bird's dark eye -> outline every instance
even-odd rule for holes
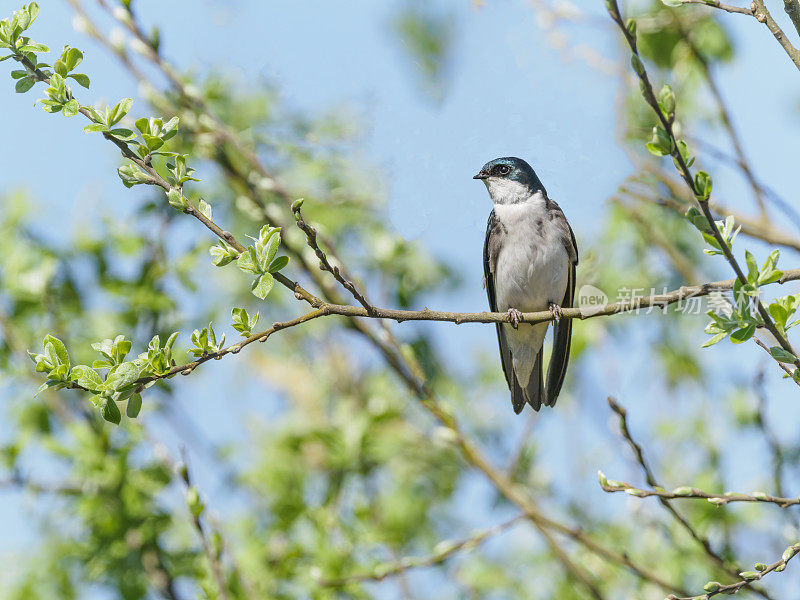
[[[510,167],[507,165],[500,165],[497,170],[498,173],[502,175],[507,175],[510,171]]]

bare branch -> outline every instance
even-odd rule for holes
[[[228,595],[224,569],[219,555],[213,550],[201,517],[204,507],[200,500],[197,488],[193,485],[184,448],[182,454],[183,463],[178,466],[179,473],[186,489],[188,507],[192,517],[193,525],[200,538],[203,549],[218,587],[219,594],[222,600],[228,600]]]
[[[713,549],[708,538],[701,534],[689,523],[687,519],[675,509],[666,497],[656,494],[661,504],[667,511],[689,534],[703,549],[708,556],[721,568],[735,578],[740,571],[737,567],[724,559],[717,551]],[[644,456],[642,446],[633,439],[628,426],[626,409],[617,403],[614,398],[608,396],[607,400],[612,410],[618,415],[620,432],[633,451],[637,462],[644,473],[647,484],[656,489],[662,489],[658,483]],[[603,491],[619,491],[611,488],[609,481],[603,487],[604,476],[600,478]],[[627,491],[636,489],[629,487],[623,491],[636,496],[638,491]],[[761,590],[755,590],[765,598],[770,597],[767,593]]]
[[[316,229],[307,223],[302,216],[301,209],[298,204],[294,204],[292,208],[297,226],[305,234],[308,246],[312,249],[319,260],[319,265],[320,269],[329,272],[353,297],[358,302],[371,314],[374,313],[374,307],[369,303],[365,297],[356,287],[354,283],[343,276],[338,266],[332,266],[326,254],[319,246],[317,240],[317,233]]]
[[[706,492],[697,488],[689,487],[680,487],[670,492],[662,488],[650,489],[637,488],[625,482],[606,479],[604,474],[599,473],[600,485],[605,492],[624,492],[632,496],[641,498],[650,497],[657,497],[664,500],[685,499],[705,499],[715,505],[720,506],[738,502],[750,502],[771,503],[783,508],[800,504],[800,498],[793,498],[777,497],[761,492],[753,492],[749,494],[734,492],[726,492],[722,494],[715,494]]]
[[[492,527],[481,530],[469,537],[458,541],[444,541],[439,543],[433,554],[425,557],[405,557],[394,563],[379,566],[370,572],[351,575],[336,579],[317,578],[317,582],[321,585],[327,587],[343,587],[350,584],[367,581],[381,581],[388,578],[399,575],[410,569],[435,566],[447,560],[460,552],[467,552],[473,550],[487,539],[503,532],[523,519],[526,515],[518,515]]]
[[[715,8],[731,13],[746,14],[744,15],[752,16],[752,11],[746,8],[725,4],[717,0],[677,0],[683,4],[698,4]]]
[[[796,0],[784,0],[784,9],[786,13],[790,18],[798,34],[800,34],[800,1]]]
[[[773,18],[766,6],[764,0],[753,0],[749,8],[746,8],[725,4],[717,0],[677,0],[682,4],[699,4],[719,9],[731,13],[735,13],[747,15],[755,18],[760,22],[765,24],[798,69],[800,70],[800,51],[792,45],[783,31]],[[784,0],[785,3],[793,0]]]
[[[724,585],[717,582],[708,582],[705,587],[705,593],[699,595],[683,597],[678,597],[674,595],[668,596],[666,600],[707,600],[712,597],[721,594],[731,595],[736,593],[747,586],[751,587],[756,582],[760,580],[766,575],[772,572],[779,572],[783,571],[790,560],[800,552],[800,543],[796,543],[785,550],[781,559],[769,565],[757,564],[755,571],[744,571],[738,575],[742,578],[737,582],[732,584]]]

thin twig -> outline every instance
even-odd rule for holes
[[[717,551],[713,549],[708,538],[698,532],[688,521],[684,516],[679,513],[666,497],[656,494],[661,504],[667,511],[689,534],[703,549],[706,554],[720,567],[733,577],[738,577],[739,569],[721,556]],[[637,462],[644,473],[648,485],[654,488],[661,488],[655,477],[644,456],[642,446],[633,439],[628,426],[626,409],[617,403],[614,398],[608,396],[607,401],[612,410],[618,415],[620,433],[628,443],[634,454]],[[770,598],[765,592],[757,590],[763,597]],[[610,490],[603,487],[604,491],[617,491],[616,489]]]
[[[191,503],[189,507],[192,518],[193,525],[197,532],[201,540],[202,547],[210,566],[211,570],[216,581],[220,597],[224,600],[228,600],[227,586],[225,580],[225,576],[224,569],[219,556],[213,551],[204,525],[201,519],[202,506],[191,506]],[[197,488],[193,485],[186,455],[185,448],[181,449],[183,464],[179,465],[179,473],[187,491],[187,494],[198,494]],[[200,501],[198,497],[195,501],[199,504]]]
[[[320,247],[317,241],[317,232],[315,228],[310,225],[304,220],[300,207],[296,205],[292,207],[297,226],[305,234],[308,246],[312,249],[319,260],[319,269],[329,272],[353,297],[358,302],[370,313],[374,313],[374,308],[357,288],[353,282],[343,276],[340,270],[339,266],[331,265],[327,256]]]
[[[600,485],[603,490],[610,493],[617,492],[624,492],[632,496],[641,498],[650,497],[657,497],[663,500],[688,499],[704,499],[717,506],[723,506],[731,503],[742,502],[765,503],[775,504],[781,508],[786,508],[790,506],[800,505],[800,498],[790,498],[773,496],[762,492],[753,492],[749,494],[734,492],[726,492],[722,494],[709,493],[695,487],[680,487],[670,492],[663,489],[641,489],[622,481],[608,480],[603,473],[599,473]]]
[[[738,133],[735,127],[726,102],[710,64],[708,60],[696,43],[691,34],[691,30],[686,29],[677,17],[676,22],[680,32],[701,67],[701,71],[716,102],[719,110],[720,119],[728,135],[739,165],[752,190],[762,221],[768,220],[767,210],[762,191],[751,169]]]
[[[785,550],[781,559],[769,565],[761,565],[761,570],[747,571],[740,573],[741,580],[733,584],[723,585],[716,582],[709,582],[706,586],[706,593],[694,596],[680,597],[673,595],[668,596],[666,600],[707,600],[712,597],[721,594],[732,595],[744,588],[752,585],[771,572],[779,572],[783,571],[790,560],[800,552],[800,543],[796,543]]]
[[[765,23],[769,30],[785,51],[797,68],[800,70],[800,51],[795,47],[791,43],[786,35],[774,19],[766,6],[764,0],[754,0],[751,5],[754,17],[761,23]]]
[[[752,16],[752,11],[746,8],[725,4],[717,0],[678,0],[683,4],[698,4],[715,8],[731,13],[737,13]]]
[[[350,584],[367,581],[380,581],[403,573],[410,569],[429,567],[442,563],[459,553],[473,550],[489,538],[498,535],[525,518],[525,514],[514,517],[492,527],[481,530],[469,537],[458,541],[440,542],[437,546],[438,550],[431,555],[423,557],[405,557],[394,563],[378,566],[369,572],[350,575],[334,579],[318,578],[316,582],[325,587],[343,587]]]
[[[784,9],[786,13],[790,18],[798,34],[800,35],[800,1],[796,0],[784,0]]]

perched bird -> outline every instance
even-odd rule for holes
[[[494,206],[488,220],[483,256],[486,289],[492,312],[508,312],[509,324],[496,324],[503,370],[510,390],[514,412],[520,414],[526,402],[538,411],[542,404],[553,407],[562,386],[568,363],[572,326],[571,319],[561,319],[561,307],[572,307],[575,287],[575,273],[578,257],[574,235],[560,207],[548,197],[545,188],[530,165],[520,158],[505,157],[487,162],[473,178],[484,181]],[[543,341],[550,322],[531,324],[520,323],[521,312],[550,310],[555,322],[552,354],[548,368],[546,388],[543,384]]]

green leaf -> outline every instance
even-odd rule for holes
[[[694,178],[696,196],[703,201],[708,199],[712,190],[712,179],[710,175],[704,171],[698,171]]]
[[[636,74],[640,77],[644,77],[645,73],[644,65],[638,55],[634,54],[631,57],[631,65]]]
[[[55,365],[66,365],[69,370],[70,362],[67,350],[64,344],[60,339],[48,334],[43,338],[43,344],[46,349],[48,345],[51,345],[54,351],[54,357],[51,359]]]
[[[265,273],[255,280],[253,285],[252,292],[257,298],[263,299],[268,295],[274,284],[274,279],[271,274]]]
[[[109,391],[117,391],[124,387],[133,383],[140,377],[140,368],[132,362],[124,362],[112,369],[109,373],[104,384],[104,388]]]
[[[714,336],[701,345],[702,349],[703,348],[709,347],[721,341],[727,336],[727,332],[723,332]]]
[[[145,142],[149,150],[152,151],[158,150],[160,148],[164,145],[164,141],[159,137],[151,135],[146,133],[142,133],[142,138]]]
[[[707,234],[711,234],[711,228],[708,220],[702,212],[695,207],[691,207],[685,212],[685,217],[702,233]]]
[[[86,389],[96,392],[103,388],[103,382],[98,373],[91,367],[84,365],[77,365],[72,370],[70,374],[70,379]]]
[[[140,394],[133,394],[128,400],[126,410],[126,415],[132,419],[136,418],[139,414],[142,406],[142,398]]]
[[[198,206],[199,211],[204,215],[207,219],[212,220],[212,209],[210,205],[204,200],[200,199]]]
[[[24,93],[30,90],[34,85],[36,80],[33,76],[27,76],[16,82],[15,91],[18,93]]]
[[[166,194],[170,205],[179,210],[183,210],[188,207],[188,201],[178,190],[174,189],[170,189]]]
[[[674,93],[670,85],[665,83],[658,95],[657,100],[662,112],[667,119],[671,119],[674,115],[676,103]]]
[[[84,127],[84,132],[90,133],[97,132],[102,132],[107,130],[107,126],[103,124],[99,123],[92,123]]]
[[[746,262],[748,269],[748,273],[747,278],[749,283],[756,283],[758,278],[758,273],[759,273],[756,261],[754,257],[750,251],[746,251],[745,254]]]
[[[240,254],[237,260],[237,266],[243,271],[255,274],[260,273],[256,256],[255,255],[255,250],[252,246]]]
[[[64,116],[68,117],[72,117],[78,114],[80,107],[78,103],[75,99],[71,99],[65,104],[63,108],[63,112]]]
[[[118,103],[109,113],[108,123],[111,127],[127,115],[132,105],[133,101],[131,98],[125,98]]]
[[[49,52],[49,48],[47,45],[38,43],[29,43],[17,48],[18,52],[23,53],[27,52],[30,53],[44,53]]]
[[[83,53],[76,48],[71,48],[67,47],[62,55],[62,60],[66,66],[67,71],[72,71],[82,62],[83,58]]]
[[[280,256],[275,259],[270,265],[268,270],[271,274],[279,271],[285,267],[288,263],[290,259],[286,256]]]
[[[150,134],[150,127],[149,120],[143,117],[136,120],[135,123],[136,128],[143,134]]]
[[[106,397],[102,397],[100,408],[103,419],[114,424],[119,424],[121,420],[121,413],[116,403],[113,399]]]
[[[39,5],[35,2],[30,2],[27,8],[27,11],[29,16],[28,27],[35,21],[39,13]]]
[[[265,252],[266,258],[265,263],[268,264],[273,260],[280,244],[280,235],[274,234],[270,235],[269,239],[265,247]]]
[[[750,339],[754,335],[756,328],[756,324],[751,324],[737,330],[730,334],[730,338],[732,342],[737,344],[742,343]]]
[[[67,77],[75,80],[78,84],[87,89],[91,88],[90,87],[90,79],[87,75],[80,73],[68,74]]]
[[[796,357],[791,353],[778,346],[770,348],[770,353],[777,361],[785,363],[795,363]]]
[[[136,138],[136,134],[129,129],[125,128],[118,128],[109,130],[109,134],[123,141],[131,141]]]

